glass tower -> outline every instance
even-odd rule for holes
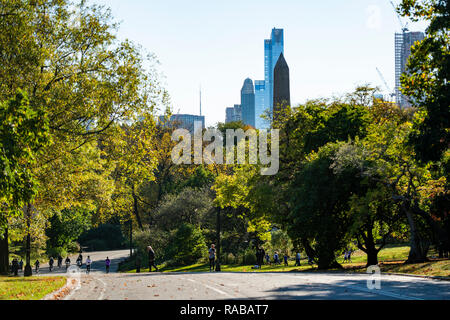
[[[265,88],[265,81],[263,80],[255,80],[255,120],[256,128],[259,129],[267,129],[271,126],[270,125],[265,119],[261,118],[261,117],[267,109],[267,107],[265,103],[265,93],[266,95]]]
[[[241,99],[242,117],[242,121],[246,124],[255,127],[255,94],[254,90],[253,81],[248,77],[244,82],[243,86],[241,90]]]
[[[282,52],[284,55],[284,29],[279,29],[273,28],[271,34],[271,38],[264,41],[264,48],[265,52],[264,59],[265,81],[265,89],[266,93],[265,98],[266,109],[270,109],[271,113],[273,110],[273,84],[274,76],[273,78],[274,70],[275,66]]]
[[[425,36],[423,32],[408,32],[404,32],[395,34],[395,85],[396,103],[402,108],[406,108],[411,106],[411,101],[406,97],[402,94],[400,90],[401,86],[400,80],[401,76],[406,70],[407,61],[411,53],[411,48],[415,42],[423,40]]]

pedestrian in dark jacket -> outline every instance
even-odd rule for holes
[[[18,261],[15,257],[12,262],[12,269],[14,276],[18,276],[18,274],[19,266]]]
[[[151,272],[152,265],[156,270],[158,273],[158,269],[156,265],[155,264],[155,253],[152,247],[150,246],[148,246],[147,249],[148,254],[149,268],[149,272]]]

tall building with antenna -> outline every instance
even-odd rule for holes
[[[196,123],[201,123],[201,130],[205,129],[205,116],[202,115],[202,92],[200,86],[199,95],[200,100],[199,105],[199,109],[200,113],[199,115],[189,114],[172,114],[169,120],[165,121],[166,120],[164,116],[159,116],[159,123],[164,126],[174,129],[187,129],[193,135],[196,128]]]

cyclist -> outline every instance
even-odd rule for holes
[[[49,264],[49,271],[51,272],[53,269],[54,260],[53,257],[50,257]]]
[[[89,274],[90,272],[91,264],[92,262],[90,258],[90,256],[88,256],[88,258],[86,260],[86,270],[87,268],[86,273]]]

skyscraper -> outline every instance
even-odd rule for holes
[[[228,123],[233,121],[234,109],[233,107],[230,107],[226,108],[226,114],[225,123]]]
[[[242,117],[242,121],[246,124],[255,127],[255,94],[254,89],[253,82],[250,78],[246,78],[244,82],[243,86],[241,90],[241,99]]]
[[[396,33],[395,36],[395,85],[396,103],[402,108],[410,107],[411,103],[408,98],[403,95],[400,90],[401,86],[400,79],[402,74],[406,71],[406,67],[407,61],[411,53],[411,48],[416,41],[420,41],[424,39],[424,32],[408,32],[404,31],[403,33]]]
[[[274,81],[273,102],[274,118],[277,110],[278,111],[284,108],[283,107],[290,105],[290,93],[289,72],[289,68],[286,62],[283,54],[281,54],[275,66],[274,71]]]
[[[263,80],[255,80],[255,124],[257,129],[267,129],[270,127],[270,123],[261,117],[265,112],[267,108],[266,106],[265,99],[266,92],[265,89],[265,81]]]
[[[265,99],[266,107],[265,109],[270,109],[271,113],[273,110],[273,72],[276,64],[279,58],[282,53],[284,54],[284,29],[279,29],[273,28],[272,30],[270,39],[266,39],[264,42],[264,47],[265,53],[264,57],[265,83],[265,87],[266,95]]]
[[[195,126],[195,122],[201,122],[202,128],[203,130],[205,127],[205,117],[203,116],[188,114],[173,114],[170,118],[165,124],[164,121],[164,116],[160,116],[159,118],[159,122],[163,124],[166,127],[176,129],[180,128],[189,130],[192,135],[194,132]]]
[[[241,105],[237,104],[235,104],[234,107],[232,107],[226,108],[226,116],[225,123],[240,121],[242,120],[242,112]]]

